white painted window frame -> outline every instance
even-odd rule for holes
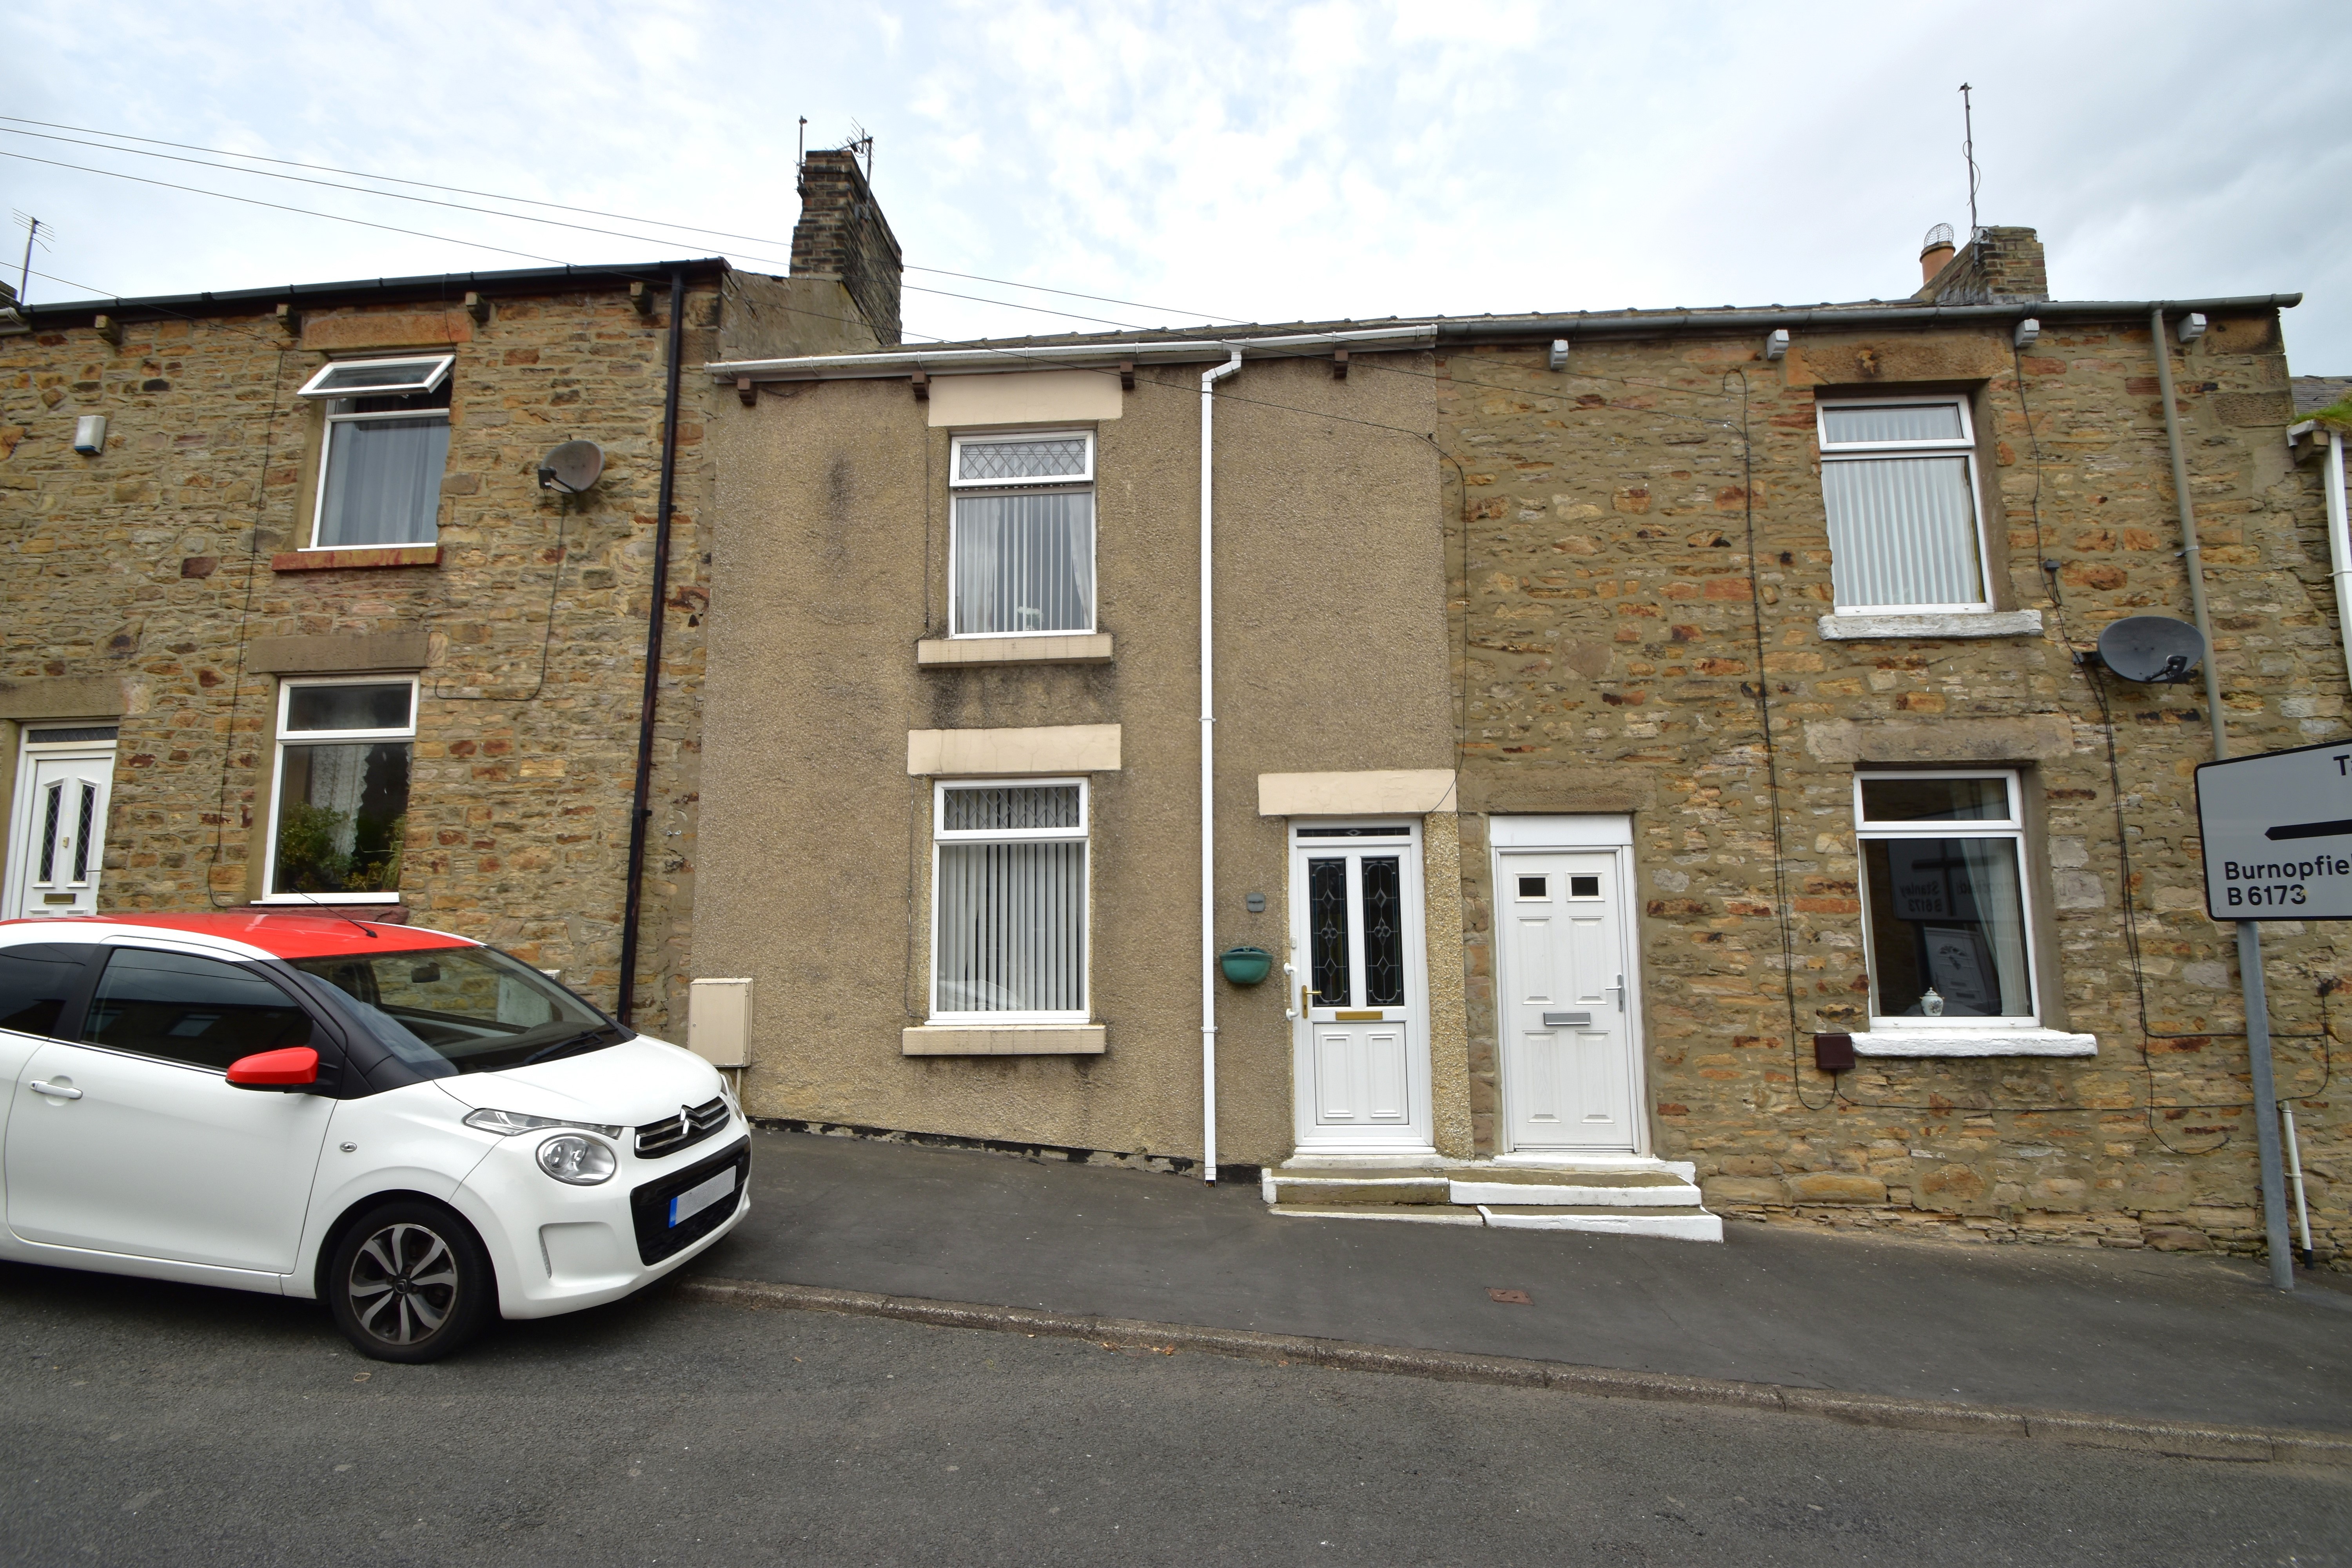
[[[2034,938],[2037,911],[2031,861],[2027,853],[2021,774],[2013,769],[1877,770],[1857,771],[1853,788],[1856,875],[1864,924],[1864,958],[1869,974],[1870,1033],[1892,1035],[1908,1033],[1942,1036],[1980,1034],[1999,1036],[2042,1028],[2040,1002],[2043,994]],[[2032,1013],[1988,1017],[1916,1017],[1879,1015],[1869,882],[1863,849],[1864,841],[1929,837],[2004,838],[2015,843],[2021,934]],[[1863,786],[1867,779],[1991,779],[2005,781],[2010,816],[2004,820],[1871,822],[1864,810]]]
[[[938,1026],[980,1027],[1086,1025],[1091,1023],[1094,900],[1092,884],[1096,859],[1091,847],[1091,785],[1087,776],[996,776],[939,778],[932,784],[929,955],[926,988],[926,1024]],[[940,848],[943,844],[1029,842],[1034,841],[1077,842],[1087,845],[1081,914],[1083,953],[1080,980],[1082,1006],[1073,1011],[943,1011],[937,1008],[940,942]],[[1078,790],[1078,824],[1074,827],[1016,829],[948,830],[943,827],[945,795],[954,789],[1074,786]]]
[[[1097,432],[1080,427],[1016,428],[963,431],[951,435],[949,465],[950,513],[946,595],[950,639],[961,641],[983,641],[1019,637],[1091,636],[1098,627],[1100,516],[1098,493],[1089,532],[1089,572],[1088,618],[1085,628],[970,632],[960,630],[957,599],[959,531],[955,502],[959,493],[1096,492]],[[1084,474],[1020,480],[960,479],[961,455],[966,447],[1075,438],[1084,442]]]
[[[298,395],[329,402],[323,428],[310,531],[310,542],[299,548],[306,552],[353,548],[418,548],[436,542],[432,538],[383,546],[337,546],[319,543],[319,531],[323,523],[325,495],[335,450],[334,435],[339,425],[386,419],[439,417],[445,425],[449,421],[447,409],[384,410],[367,412],[337,412],[334,404],[364,398],[416,396],[437,391],[451,375],[455,354],[330,361],[307,382]],[[339,369],[411,363],[432,366],[413,384],[383,388],[320,390],[320,384]]]
[[[411,789],[415,786],[414,764],[421,682],[416,675],[376,674],[356,676],[289,679],[280,680],[275,713],[270,796],[261,893],[256,902],[300,906],[319,904],[398,904],[404,900],[398,889],[359,892],[280,893],[273,891],[280,812],[284,799],[283,762],[287,743],[347,743],[401,739],[411,742]],[[300,688],[405,684],[409,689],[409,721],[405,727],[362,730],[290,731],[287,724],[292,693]]]
[[[1958,455],[1966,458],[1979,557],[1980,600],[1969,603],[1845,606],[1832,603],[1832,616],[1859,617],[1940,614],[1987,614],[1994,611],[1992,573],[1970,398],[1961,394],[1872,396],[1858,395],[1816,397],[1817,450],[1823,464],[1906,455]],[[1953,439],[1873,442],[1832,442],[1827,433],[1827,412],[1832,408],[1858,406],[1939,405],[1958,409],[1962,436]]]

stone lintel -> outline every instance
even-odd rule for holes
[[[1108,664],[1113,659],[1113,638],[1108,633],[998,637],[929,638],[917,642],[918,667],[930,668],[1027,664]]]
[[[1039,775],[1118,771],[1120,767],[1121,727],[1118,724],[1040,727],[908,731],[908,768],[910,776],[957,775]]]
[[[1359,770],[1324,773],[1264,773],[1258,774],[1258,814],[1263,816],[1351,816],[1397,813],[1418,816],[1454,809],[1455,774],[1450,768],[1427,770]]]
[[[1857,721],[1849,720],[1805,721],[1805,750],[1818,761],[1834,763],[1987,763],[2062,760],[2074,752],[2074,739],[2070,721],[2063,715],[2048,714],[2017,718],[1961,718],[1918,721]]]
[[[419,546],[401,546],[299,551],[273,554],[270,563],[273,571],[279,573],[362,568],[436,566],[441,557],[438,544]]]
[[[1656,807],[1656,780],[1646,769],[1537,761],[1476,763],[1463,771],[1459,808],[1466,812],[1557,815],[1626,815]]]
[[[427,633],[420,629],[341,635],[327,634],[253,638],[247,647],[247,668],[253,672],[268,674],[359,673],[376,671],[413,672],[422,669],[429,660]]]
[[[119,717],[131,711],[124,680],[117,675],[0,679],[0,721]]]
[[[913,1056],[1094,1055],[1106,1053],[1106,1026],[1100,1025],[972,1026],[929,1025],[902,1029],[902,1055]]]
[[[2040,609],[2011,611],[1974,611],[1873,615],[1843,614],[1821,616],[1818,624],[1821,636],[1827,640],[1905,640],[2027,637],[2041,637],[2044,626]]]
[[[473,341],[472,321],[460,308],[447,310],[417,312],[363,311],[344,315],[304,316],[300,340],[302,349],[335,351],[363,349],[448,349]]]

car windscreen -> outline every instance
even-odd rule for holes
[[[630,1033],[525,964],[491,948],[469,946],[293,960],[292,967],[338,988],[359,1005],[354,1009],[392,1052],[429,1076],[500,1069],[599,1048],[628,1037]]]

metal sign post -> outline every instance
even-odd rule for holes
[[[2336,742],[2200,764],[2196,778],[2208,912],[2216,921],[2234,921],[2244,995],[2267,1243],[2273,1282],[2283,1290],[2294,1289],[2280,1130],[2259,937],[2261,921],[2352,920],[2352,743]]]

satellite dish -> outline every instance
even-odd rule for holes
[[[2097,646],[2099,657],[2108,668],[2124,679],[2140,683],[2171,683],[2189,680],[2206,654],[2204,641],[2195,626],[2168,616],[2137,616],[2116,620],[2101,632]]]
[[[558,445],[546,454],[536,471],[541,489],[553,488],[568,493],[581,493],[594,485],[601,475],[604,459],[601,447],[590,440],[573,440]]]

